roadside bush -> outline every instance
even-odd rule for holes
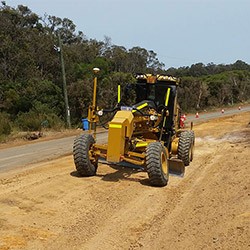
[[[39,131],[43,129],[49,128],[56,129],[60,129],[64,127],[63,121],[47,106],[43,104],[39,103],[36,103],[38,104],[29,111],[30,112],[23,113],[19,113],[17,118],[16,120],[16,124],[19,129],[26,131]]]
[[[11,128],[9,116],[5,113],[0,113],[0,136],[5,135],[9,135],[11,132]]]
[[[41,126],[42,124],[42,128],[51,128],[56,130],[60,130],[60,129],[64,128],[64,124],[62,120],[55,114],[49,114],[45,116],[46,119],[42,121]]]

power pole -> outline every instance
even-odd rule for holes
[[[60,34],[58,34],[59,51],[61,64],[62,76],[63,84],[64,100],[65,104],[66,118],[68,128],[71,128],[70,113],[69,105],[68,102],[68,98],[66,82],[66,77],[64,61],[63,55],[62,44]]]

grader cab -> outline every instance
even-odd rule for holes
[[[167,185],[169,177],[169,172],[183,176],[185,171],[185,166],[189,165],[193,158],[193,152],[195,136],[191,125],[191,130],[184,130],[180,128],[180,109],[177,100],[177,92],[180,81],[180,79],[170,76],[160,75],[154,76],[150,74],[138,74],[136,77],[136,84],[132,85],[136,95],[136,104],[128,106],[118,103],[114,117],[109,123],[108,132],[108,142],[105,144],[99,144],[95,142],[95,135],[96,123],[99,115],[103,114],[104,110],[97,111],[95,100],[96,90],[96,77],[94,81],[94,93],[93,104],[89,109],[89,114],[88,118],[91,125],[90,127],[94,129],[94,133],[85,134],[78,137],[74,140],[73,153],[76,168],[80,175],[85,176],[92,176],[96,174],[99,159],[101,158],[112,164],[118,164],[124,162],[139,166],[147,172],[150,184],[154,186],[163,186]],[[118,94],[118,102],[121,99]],[[117,92],[120,93],[119,87]]]

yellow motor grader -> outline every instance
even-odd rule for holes
[[[180,109],[177,100],[177,91],[180,79],[170,76],[164,75],[138,74],[136,77],[136,83],[132,84],[136,98],[135,104],[127,106],[122,104],[120,96],[120,86],[118,86],[118,104],[115,110],[115,114],[109,123],[108,128],[108,140],[106,144],[98,144],[95,140],[96,123],[105,110],[97,110],[96,101],[96,97],[97,77],[94,78],[93,104],[89,108],[88,115],[88,119],[90,126],[90,133],[81,135],[74,140],[73,151],[74,162],[79,175],[84,176],[91,176],[95,175],[98,167],[98,160],[103,159],[109,163],[114,164],[118,164],[124,162],[139,166],[147,172],[150,184],[154,186],[163,186],[167,185],[169,177],[169,172],[183,176],[185,171],[185,167],[192,161],[195,136],[191,125],[191,130],[186,130],[180,129]]]

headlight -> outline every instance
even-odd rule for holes
[[[150,115],[150,120],[153,121],[157,120],[158,118],[158,117],[154,115]]]
[[[103,110],[100,110],[97,112],[98,116],[102,116],[103,114]]]

